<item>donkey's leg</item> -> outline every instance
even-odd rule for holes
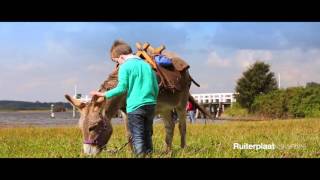
[[[165,140],[166,146],[166,152],[170,152],[172,149],[172,143],[174,132],[175,123],[174,123],[172,119],[171,112],[170,110],[167,110],[162,113],[161,113],[163,117],[163,121],[165,126],[166,134]]]
[[[124,121],[126,134],[127,139],[129,143],[129,147],[130,151],[134,152],[133,151],[133,145],[130,139],[131,139],[131,133],[128,126],[128,117],[127,113],[123,112],[125,111],[120,110],[120,112]]]
[[[180,106],[181,107],[177,107],[177,111],[179,119],[179,129],[181,140],[181,148],[185,148],[186,144],[186,112],[185,108]]]

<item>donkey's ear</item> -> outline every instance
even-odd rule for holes
[[[65,97],[69,102],[70,103],[77,108],[81,110],[82,109],[86,106],[86,104],[77,99],[74,98],[67,94],[66,93]]]

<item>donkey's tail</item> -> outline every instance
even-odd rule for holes
[[[213,120],[213,118],[208,111],[205,110],[202,106],[198,104],[191,94],[189,92],[189,101],[193,104],[194,104],[196,108],[200,110],[203,114],[205,114],[206,117],[209,117],[209,119]]]
[[[192,82],[198,87],[200,87],[200,85],[190,76],[192,75],[189,76]]]

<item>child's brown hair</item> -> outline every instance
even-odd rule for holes
[[[112,58],[117,58],[121,55],[127,55],[132,53],[132,50],[130,46],[125,42],[121,40],[115,40],[110,50],[111,59]]]

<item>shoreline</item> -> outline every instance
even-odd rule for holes
[[[26,113],[27,112],[33,113],[40,112],[46,112],[50,113],[51,112],[49,108],[48,110],[0,110],[0,113],[16,112]],[[72,110],[69,110],[65,111],[64,113],[69,112],[73,112]],[[63,113],[63,112],[53,112],[56,113]],[[78,112],[77,110],[76,112]]]
[[[0,123],[0,129],[4,129],[6,128],[10,129],[17,128],[50,128],[67,127],[78,127],[78,124],[45,124],[29,123]]]

